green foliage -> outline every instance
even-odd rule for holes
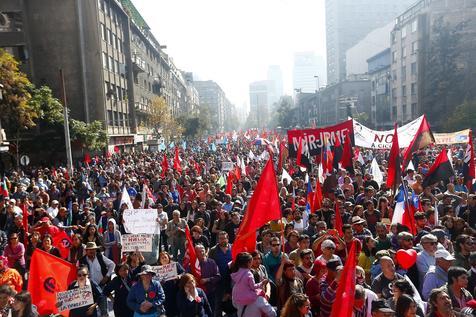
[[[180,116],[177,120],[180,125],[184,128],[183,135],[188,138],[196,138],[201,137],[207,134],[212,128],[211,121],[213,117],[210,111],[210,107],[206,105],[201,105],[199,113],[185,113]],[[217,126],[217,123],[214,124]]]
[[[462,105],[457,106],[445,123],[445,127],[448,132],[457,131],[468,128],[476,128],[476,100],[470,101],[466,100]]]
[[[3,86],[2,91],[3,100],[0,104],[0,119],[5,127],[8,131],[15,131],[21,128],[30,128],[35,126],[35,121],[38,117],[35,107],[29,103],[33,86],[24,73],[20,72],[17,62],[13,56],[0,48],[0,84]]]
[[[464,22],[454,25],[445,22],[441,16],[434,23],[432,30],[432,39],[426,60],[424,84],[424,99],[422,109],[434,127],[443,127],[447,117],[448,111],[450,111],[463,102],[465,98],[465,92],[463,83],[464,71],[459,65],[461,58],[462,31],[465,26]]]
[[[71,140],[80,142],[83,147],[89,150],[94,151],[99,151],[105,148],[107,144],[107,136],[106,132],[103,127],[101,122],[97,120],[92,122],[88,124],[82,121],[70,119],[70,128]]]
[[[273,115],[273,120],[277,126],[275,127],[280,127],[284,129],[288,129],[295,126],[297,122],[294,117],[293,109],[294,105],[291,96],[282,96],[278,102],[276,110]]]
[[[171,110],[165,99],[162,97],[157,97],[152,100],[152,102],[149,115],[147,117],[147,122],[149,126],[157,130],[157,131],[161,131],[161,135],[167,140],[171,140],[175,138],[180,138],[182,133],[183,129],[177,121],[173,118]]]
[[[63,124],[64,120],[63,107],[61,103],[57,98],[53,97],[51,89],[47,86],[41,86],[43,87],[33,89],[32,98],[27,102],[36,110],[39,119],[51,124],[59,123]]]

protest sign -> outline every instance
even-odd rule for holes
[[[469,129],[464,129],[466,130],[463,130],[451,133],[433,133],[433,134],[435,138],[435,143],[440,145],[447,145],[454,144],[467,143],[469,138]]]
[[[222,162],[222,171],[229,171],[233,169],[233,162]]]
[[[353,128],[355,141],[355,145],[360,147],[376,149],[390,149],[392,145],[394,130],[380,131],[370,129],[367,127],[354,120],[353,121]],[[420,126],[423,116],[422,116],[397,129],[399,145],[400,148],[405,148],[409,146]]]
[[[160,229],[159,224],[157,221],[157,211],[154,209],[125,209],[123,215],[124,223],[124,227],[127,233],[138,234],[142,233],[151,234],[160,234]]]
[[[309,151],[310,156],[315,156],[321,154],[321,149],[325,146],[325,142],[329,142],[332,147],[338,138],[341,144],[345,144],[345,137],[350,137],[352,145],[354,143],[353,136],[353,124],[351,119],[346,121],[332,126],[329,126],[324,128],[297,130],[287,130],[289,155],[291,157],[296,158],[297,150],[299,146],[299,140],[301,139],[303,143],[302,150],[303,148],[303,155],[307,156]]]
[[[62,292],[58,292],[56,295],[57,301],[59,304],[58,310],[61,311],[69,310],[85,306],[91,305],[94,303],[92,289],[90,284],[82,288],[77,288],[70,290]]]
[[[163,281],[167,281],[176,278],[177,274],[177,266],[175,262],[168,263],[170,264],[159,266],[152,266],[152,269],[156,272],[158,279],[162,280]]]
[[[122,237],[122,252],[133,252],[137,250],[144,252],[152,252],[152,248],[153,234],[123,234]]]

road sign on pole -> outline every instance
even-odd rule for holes
[[[29,157],[26,155],[22,155],[20,158],[20,163],[22,166],[26,166],[29,165],[30,161]]]

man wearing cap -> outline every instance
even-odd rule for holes
[[[440,249],[435,252],[435,265],[430,266],[430,267],[424,278],[422,290],[422,296],[425,301],[428,301],[430,294],[433,289],[438,288],[444,285],[448,282],[448,276],[447,272],[449,268],[452,264],[455,259],[449,252],[443,249]]]
[[[321,248],[322,254],[316,258],[318,259],[316,260],[320,260],[325,262],[326,263],[330,261],[331,260],[337,260],[339,263],[339,265],[342,265],[342,262],[339,256],[335,255],[336,245],[332,240],[328,239],[325,239],[321,244]]]
[[[79,261],[80,264],[88,266],[89,270],[90,277],[94,282],[103,287],[109,280],[111,276],[114,272],[115,265],[113,261],[109,259],[100,252],[97,252],[98,248],[95,242],[87,242],[85,249],[85,254]]]
[[[394,316],[394,311],[390,308],[385,300],[380,299],[372,302],[371,309],[371,316],[374,317],[390,317]]]
[[[52,204],[48,207],[46,211],[47,213],[50,217],[50,219],[52,219],[56,217],[59,211],[59,202],[56,200],[52,200],[51,203]]]
[[[372,236],[372,233],[368,229],[364,227],[365,221],[365,220],[358,216],[357,216],[352,217],[353,236],[358,239],[359,239],[361,243],[362,243],[366,236]]]
[[[425,234],[421,239],[420,245],[422,246],[423,250],[418,253],[416,262],[419,273],[419,277],[420,289],[421,290],[426,272],[429,270],[430,266],[435,265],[435,253],[437,249],[438,242],[436,236],[429,234]]]

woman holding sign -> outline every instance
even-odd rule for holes
[[[79,288],[83,288],[90,287],[92,291],[93,297],[93,303],[94,304],[76,308],[70,310],[70,317],[76,317],[97,316],[97,307],[99,306],[101,314],[100,316],[108,316],[106,298],[103,294],[100,287],[93,281],[89,277],[89,271],[87,266],[79,266],[77,273],[77,280],[68,286],[68,290]]]
[[[176,274],[174,278],[168,279],[164,279],[159,274],[159,279],[161,279],[161,284],[164,290],[166,298],[165,305],[165,309],[168,316],[174,316],[178,315],[178,310],[176,300],[176,296],[178,289],[178,281],[184,272],[184,268],[177,262],[171,262],[171,256],[166,252],[161,252],[159,255],[159,261],[158,265],[163,266],[172,265],[176,266]]]

